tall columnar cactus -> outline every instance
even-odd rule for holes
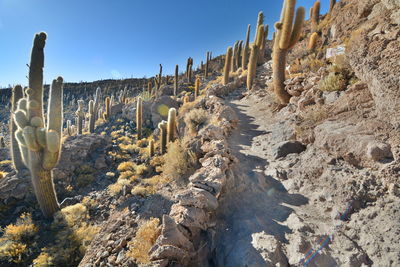
[[[148,89],[149,95],[152,95],[153,91],[152,93],[152,84],[151,80],[149,80],[147,85]]]
[[[82,100],[78,100],[78,108],[76,112],[77,124],[77,135],[81,135],[83,131],[83,126],[84,114],[84,101]]]
[[[89,102],[89,108],[88,112],[89,120],[89,133],[93,133],[94,132],[95,124],[95,119],[97,114],[95,113],[94,108],[94,102],[95,101],[91,100]]]
[[[95,123],[99,117],[98,116],[98,112],[100,104],[101,98],[101,89],[99,86],[96,90],[96,93],[94,99],[94,113],[95,115],[94,118]]]
[[[314,51],[317,43],[318,37],[318,33],[315,32],[311,34],[308,46],[308,48],[310,51]]]
[[[200,80],[199,76],[196,80],[195,85],[195,100],[200,94]]]
[[[111,115],[111,99],[110,97],[106,97],[105,100],[105,108],[106,110],[104,114],[104,118],[105,120],[109,120]]]
[[[317,31],[318,27],[320,12],[320,1],[316,1],[313,6],[312,11],[311,21],[312,23],[312,31]]]
[[[264,36],[264,26],[260,25],[257,30],[258,35],[257,33],[256,41],[252,46],[248,65],[247,84],[247,89],[250,90],[252,89],[255,76],[256,76],[256,72],[258,59],[258,55],[263,42]]]
[[[137,100],[136,117],[137,135],[137,140],[140,140],[142,137],[142,111],[143,113],[142,104],[142,98],[140,97],[139,96]]]
[[[210,52],[207,52],[206,57],[207,57],[206,61],[205,70],[204,77],[207,78],[208,78],[209,68],[209,64]]]
[[[159,90],[161,86],[162,82],[162,64],[159,64],[160,68],[157,82],[157,90]]]
[[[152,157],[154,156],[155,152],[154,144],[154,140],[152,138],[149,142],[149,156]]]
[[[165,154],[166,150],[167,140],[167,122],[163,120],[163,121],[158,124],[158,127],[160,131],[160,150],[161,154]]]
[[[336,0],[330,0],[330,4],[329,13],[331,13],[336,3]]]
[[[265,57],[265,51],[266,45],[268,34],[269,29],[268,25],[265,25],[263,29],[262,44],[260,48],[260,50],[258,54],[258,65],[260,65],[264,63]]]
[[[223,85],[227,85],[229,83],[229,79],[230,69],[232,62],[232,55],[233,51],[232,47],[228,47],[225,59],[224,74],[223,81]]]
[[[238,49],[239,41],[238,41],[236,42],[235,43],[233,48],[233,52],[231,64],[231,72],[235,72],[237,70],[237,66],[236,64],[237,60],[235,59],[237,59]]]
[[[12,157],[13,165],[15,169],[18,173],[22,171],[22,170],[26,168],[22,160],[22,158],[17,139],[16,138],[15,134],[18,129],[13,117],[12,115],[10,118],[10,153]],[[26,105],[26,99],[22,99],[24,96],[22,86],[18,85],[14,87],[12,91],[11,110],[13,113],[17,110],[18,104],[21,98],[22,100],[20,101],[25,102],[25,103],[21,105]]]
[[[246,70],[247,68],[248,60],[250,52],[250,36],[251,26],[249,23],[246,36],[246,41],[244,47],[242,51],[242,66],[243,70]]]
[[[256,40],[258,35],[259,35],[258,30],[261,25],[264,25],[264,15],[262,11],[260,11],[258,15],[257,26],[256,25],[255,39],[253,40]]]
[[[193,71],[192,73],[193,62],[193,58],[189,57],[187,63],[186,71],[186,75],[187,81],[189,84],[192,83],[192,79]]]
[[[167,142],[171,142],[175,141],[176,120],[176,109],[174,108],[170,108],[169,111],[168,115],[167,130]]]
[[[176,96],[178,92],[178,88],[179,76],[179,65],[176,65],[175,70],[174,88],[174,96]]]
[[[33,186],[35,194],[43,214],[47,217],[51,217],[55,212],[59,210],[59,206],[54,188],[52,173],[52,169],[57,165],[61,152],[62,123],[63,119],[63,79],[60,77],[53,81],[49,95],[47,121],[47,125],[45,125],[43,114],[43,81],[44,51],[45,41],[47,36],[43,32],[35,35],[32,51],[29,73],[29,89],[26,90],[27,96],[24,101],[19,101],[19,105],[17,110],[14,114],[14,119],[17,126],[16,136],[20,149],[23,161],[30,171]]]
[[[288,51],[297,43],[301,35],[304,21],[305,11],[304,7],[299,7],[297,10],[294,25],[293,24],[296,0],[285,0],[282,13],[281,20],[275,24],[277,33],[275,37],[275,41],[273,51],[273,80],[275,93],[281,104],[286,105],[289,101],[291,97],[285,89],[284,80],[285,82],[286,59]]]
[[[72,129],[71,120],[67,120],[66,127],[67,132],[68,136],[72,136],[73,132],[72,134]]]

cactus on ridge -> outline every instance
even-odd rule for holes
[[[176,96],[178,92],[178,88],[179,74],[179,65],[176,65],[175,68],[175,72],[174,87],[174,96]]]

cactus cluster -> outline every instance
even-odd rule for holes
[[[45,124],[43,107],[43,83],[44,49],[45,43],[47,36],[42,32],[35,35],[29,68],[29,88],[25,89],[26,97],[22,98],[18,101],[17,108],[13,115],[14,121],[18,128],[15,133],[23,163],[29,169],[35,194],[43,214],[47,217],[52,216],[55,212],[59,210],[59,206],[54,188],[52,173],[52,169],[57,165],[61,152],[62,123],[63,119],[63,79],[59,77],[53,81],[50,91],[48,105],[47,124]]]
[[[290,94],[285,89],[284,80],[285,82],[286,61],[287,53],[298,41],[301,35],[304,21],[305,13],[304,7],[299,7],[296,12],[296,18],[294,18],[296,0],[285,0],[280,21],[275,24],[275,27],[277,32],[275,36],[273,51],[273,81],[275,94],[282,105],[286,105],[290,99]]]

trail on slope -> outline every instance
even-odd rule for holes
[[[230,177],[225,191],[220,200],[220,206],[217,212],[217,234],[214,240],[215,244],[214,259],[216,266],[265,266],[269,265],[252,245],[253,234],[263,232],[272,235],[281,242],[287,242],[284,234],[292,232],[288,227],[282,224],[293,211],[287,204],[296,206],[307,203],[307,199],[300,195],[292,195],[288,193],[280,182],[272,177],[264,174],[265,167],[268,165],[267,154],[265,146],[270,137],[269,125],[272,120],[272,116],[266,103],[257,103],[256,99],[250,96],[239,100],[237,96],[233,95],[225,103],[235,110],[239,119],[238,127],[231,135],[229,142],[233,154],[237,157],[238,161],[234,167]]]

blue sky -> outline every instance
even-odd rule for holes
[[[48,82],[60,74],[67,82],[88,81],[113,78],[150,77],[157,73],[159,64],[163,65],[165,74],[172,74],[176,63],[180,65],[180,70],[184,70],[187,57],[192,56],[196,66],[204,59],[207,51],[212,51],[214,56],[225,53],[227,47],[236,41],[244,39],[248,23],[252,25],[252,39],[258,12],[263,11],[266,18],[264,22],[270,25],[270,37],[273,25],[279,18],[282,2],[278,0],[205,0],[199,1],[185,0],[59,0],[0,0],[0,87],[19,83],[25,85],[27,81],[26,77],[33,37],[36,32],[45,31],[48,35],[45,51],[45,81]],[[306,6],[307,14],[314,0],[298,0],[297,5]],[[321,0],[322,9],[320,13],[325,13],[329,5],[329,0]]]

